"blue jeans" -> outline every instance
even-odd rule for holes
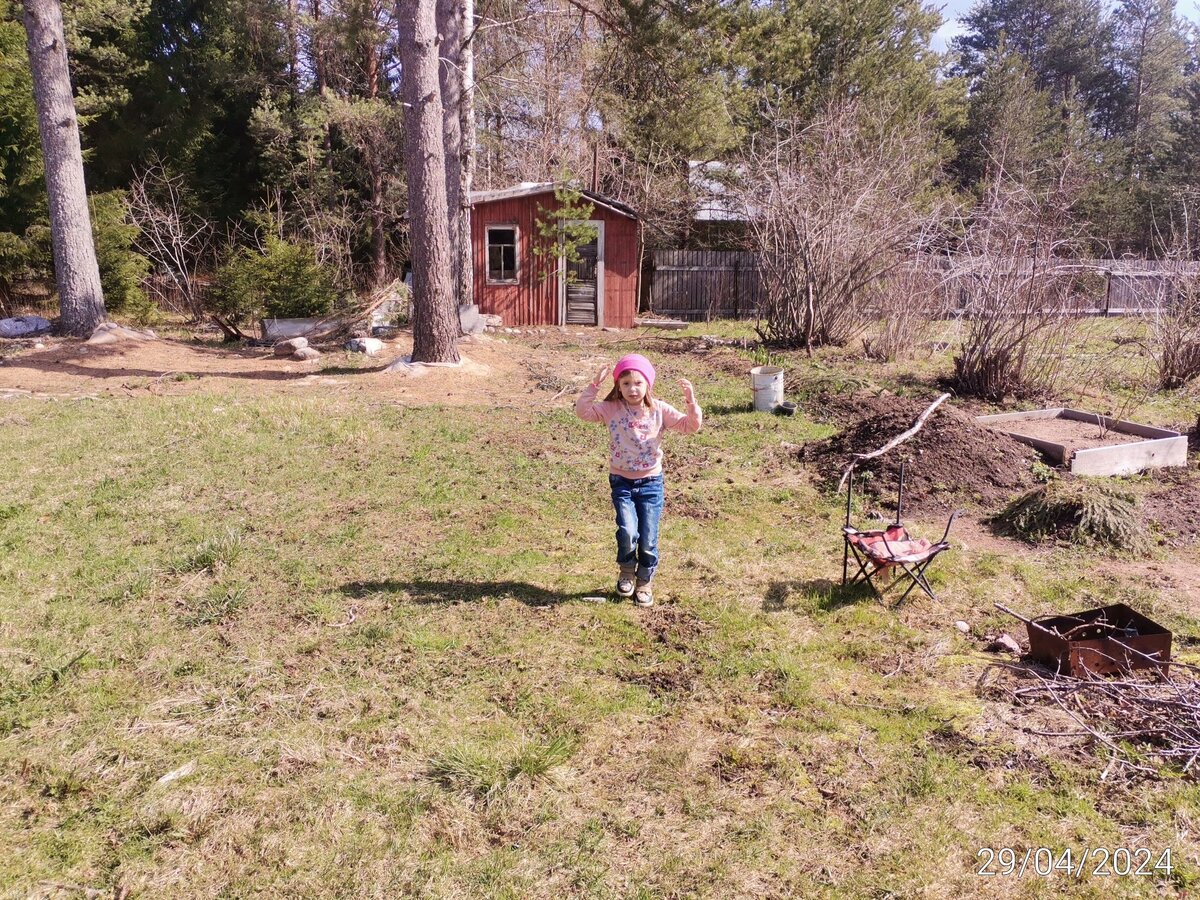
[[[664,502],[663,478],[662,474],[633,480],[610,473],[609,479],[612,499],[616,514],[617,562],[622,572],[635,573],[638,582],[650,582],[658,565],[658,544],[659,524]]]

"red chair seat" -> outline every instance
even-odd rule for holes
[[[847,539],[864,552],[876,563],[882,565],[890,565],[901,562],[916,563],[928,558],[937,546],[926,539],[912,539],[903,526],[892,526],[881,531],[857,532],[847,528]]]

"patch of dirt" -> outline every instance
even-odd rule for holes
[[[1104,432],[1097,424],[1064,418],[1044,418],[1012,421],[998,425],[997,429],[1009,433],[1017,433],[1059,444],[1069,451],[1145,441],[1145,437],[1111,429]]]
[[[1032,465],[1040,458],[1034,449],[975,423],[971,416],[945,403],[933,412],[916,435],[890,451],[856,468],[856,484],[881,504],[894,505],[901,463],[905,463],[904,508],[909,511],[945,510],[971,503],[993,512],[1017,494],[1033,486]],[[805,445],[796,452],[798,457],[816,470],[820,479],[833,488],[857,454],[872,452],[912,427],[929,402],[896,396],[860,393],[854,396],[855,421],[830,439]]]
[[[233,391],[239,394],[332,395],[420,404],[489,404],[499,407],[547,404],[552,397],[561,405],[574,401],[576,382],[581,389],[588,373],[572,373],[555,352],[525,346],[516,354],[507,342],[482,336],[461,342],[462,367],[420,368],[411,373],[384,373],[387,365],[411,352],[411,334],[401,333],[386,343],[378,359],[343,352],[339,345],[320,346],[324,356],[308,363],[274,356],[272,349],[229,346],[216,341],[168,339],[89,346],[77,339],[44,338],[44,350],[7,342],[0,349],[0,398],[26,396],[45,397],[181,395]],[[561,380],[548,392],[544,373],[553,369]]]
[[[1174,544],[1191,545],[1200,541],[1200,474],[1193,461],[1188,467],[1156,470],[1157,480],[1164,482],[1163,486],[1143,496],[1141,506],[1144,517]]]
[[[806,414],[816,420],[844,427],[857,423],[864,418],[864,409],[874,408],[881,396],[879,391],[862,388],[851,391],[819,391],[815,394],[804,396],[802,406]],[[789,393],[801,393],[803,385],[792,391],[789,386]],[[891,394],[881,395],[890,398]]]
[[[709,634],[712,629],[710,625],[694,613],[682,607],[657,605],[643,614],[643,625],[648,635],[658,642],[679,650],[687,650],[699,639]]]
[[[668,515],[702,521],[710,521],[719,518],[719,511],[711,505],[702,502],[681,497],[668,496],[665,505],[665,510]]]
[[[656,338],[645,343],[645,352],[661,356],[692,355],[703,357],[712,369],[733,376],[749,379],[749,371],[754,365],[749,356],[751,342],[734,342],[722,341],[718,343],[702,338],[685,337],[681,338]]]
[[[691,694],[694,690],[698,675],[694,669],[682,663],[670,663],[653,668],[641,669],[634,671],[619,671],[615,673],[618,680],[628,684],[636,684],[647,689],[651,695],[659,699],[679,694]]]
[[[998,770],[1023,772],[1032,776],[1040,782],[1050,782],[1054,774],[1045,759],[1027,748],[1016,748],[1009,744],[989,745],[978,741],[968,734],[958,732],[948,727],[941,727],[930,734],[929,743],[940,751],[966,761],[971,765],[984,771]]]
[[[613,673],[620,681],[644,686],[656,697],[694,693],[703,667],[699,658],[703,652],[700,645],[711,630],[711,626],[689,610],[678,606],[658,604],[642,613],[642,622],[648,643],[629,653],[629,667],[619,669]],[[667,660],[659,657],[664,647],[673,653]]]

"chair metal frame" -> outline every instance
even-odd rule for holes
[[[886,603],[884,592],[905,576],[910,583],[893,607],[900,607],[914,587],[918,587],[931,599],[937,599],[925,575],[925,569],[941,553],[950,548],[948,538],[952,525],[963,510],[956,510],[951,514],[941,539],[916,553],[897,553],[892,542],[913,542],[913,538],[902,523],[902,509],[905,466],[903,462],[900,468],[895,522],[882,529],[862,531],[850,525],[851,517],[854,476],[853,465],[848,475],[843,557],[843,586],[865,581],[877,598]],[[892,580],[881,590],[874,580],[885,571],[892,574]],[[858,566],[857,572],[850,577],[850,560],[852,554]],[[882,553],[877,549],[882,543]]]

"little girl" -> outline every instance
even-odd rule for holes
[[[688,435],[701,429],[702,412],[695,399],[694,388],[687,379],[679,379],[687,408],[686,414],[652,396],[656,370],[647,358],[636,353],[621,357],[613,371],[614,386],[602,402],[595,398],[608,373],[608,366],[602,366],[591,384],[583,391],[576,404],[576,414],[585,421],[606,423],[610,433],[610,490],[616,513],[617,560],[619,568],[617,595],[632,598],[637,605],[647,607],[653,605],[652,580],[659,561],[657,542],[664,495],[663,490],[661,437],[665,428]]]

